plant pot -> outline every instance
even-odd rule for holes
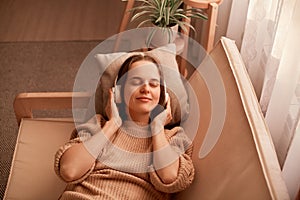
[[[178,31],[178,24],[169,28],[164,28],[155,26],[151,31],[151,32],[149,35],[148,40],[149,42],[146,43],[150,44],[148,43],[150,42],[151,46],[158,47],[163,46],[169,43],[173,43],[175,41]]]

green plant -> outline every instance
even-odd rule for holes
[[[134,13],[130,21],[139,21],[138,28],[148,23],[152,23],[156,26],[163,28],[168,28],[177,24],[185,32],[189,26],[193,31],[195,31],[194,27],[190,24],[184,21],[183,19],[194,18],[200,18],[205,20],[208,18],[201,9],[192,8],[188,9],[183,9],[183,0],[137,0],[140,4],[128,11]]]

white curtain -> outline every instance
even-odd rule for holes
[[[299,122],[300,110],[300,0],[249,0],[247,14],[241,48],[241,54],[246,66],[264,115],[272,137],[279,161],[282,167],[295,165],[295,159],[286,159],[289,155],[300,156],[300,146],[290,148],[294,138],[294,143],[300,132],[296,127]],[[293,171],[288,170],[285,177],[300,177],[300,170]],[[296,190],[289,192],[292,198],[299,191],[300,180],[296,181],[297,186],[293,185]]]
[[[297,6],[300,0],[250,0],[242,44],[241,53],[253,84],[263,112],[266,116],[266,120],[269,126],[280,163],[283,164],[285,159],[288,147],[293,136],[293,129],[299,117],[299,103],[297,101],[300,97],[300,93],[297,88],[299,81],[299,65],[300,57],[298,53],[300,47],[299,32],[300,22],[298,14],[300,11]]]
[[[248,12],[241,49],[241,53],[254,86],[258,98],[263,97],[262,93],[264,82],[264,80],[274,78],[276,74],[283,47],[286,39],[285,37],[288,27],[289,26],[281,27],[284,23],[278,23],[284,18],[280,18],[280,14],[282,11],[283,0],[250,0],[249,3]],[[265,113],[267,105],[262,105],[263,112]],[[268,87],[270,92],[272,88]],[[289,0],[290,2],[297,0]],[[286,21],[288,21],[288,17],[286,17]],[[291,2],[291,8],[293,6]]]

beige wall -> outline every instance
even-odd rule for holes
[[[72,40],[103,40],[117,33],[126,3],[119,0],[42,0],[13,0],[0,0],[0,41],[49,41]],[[230,9],[232,0],[223,0],[222,4],[220,5],[216,31],[216,41],[218,41],[220,37],[226,34],[227,27]],[[132,25],[128,27],[132,28]]]
[[[95,40],[104,39],[118,32],[119,23],[121,19],[125,3],[120,0],[25,0],[0,0],[0,41],[35,41],[80,40]]]
[[[219,9],[217,21],[216,33],[215,37],[215,41],[218,41],[221,37],[222,36],[226,36],[227,30],[230,14],[232,2],[232,0],[223,0],[222,4],[219,7]]]

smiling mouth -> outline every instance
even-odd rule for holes
[[[151,98],[145,97],[139,97],[137,98],[136,99],[143,102],[148,102],[152,100]]]

